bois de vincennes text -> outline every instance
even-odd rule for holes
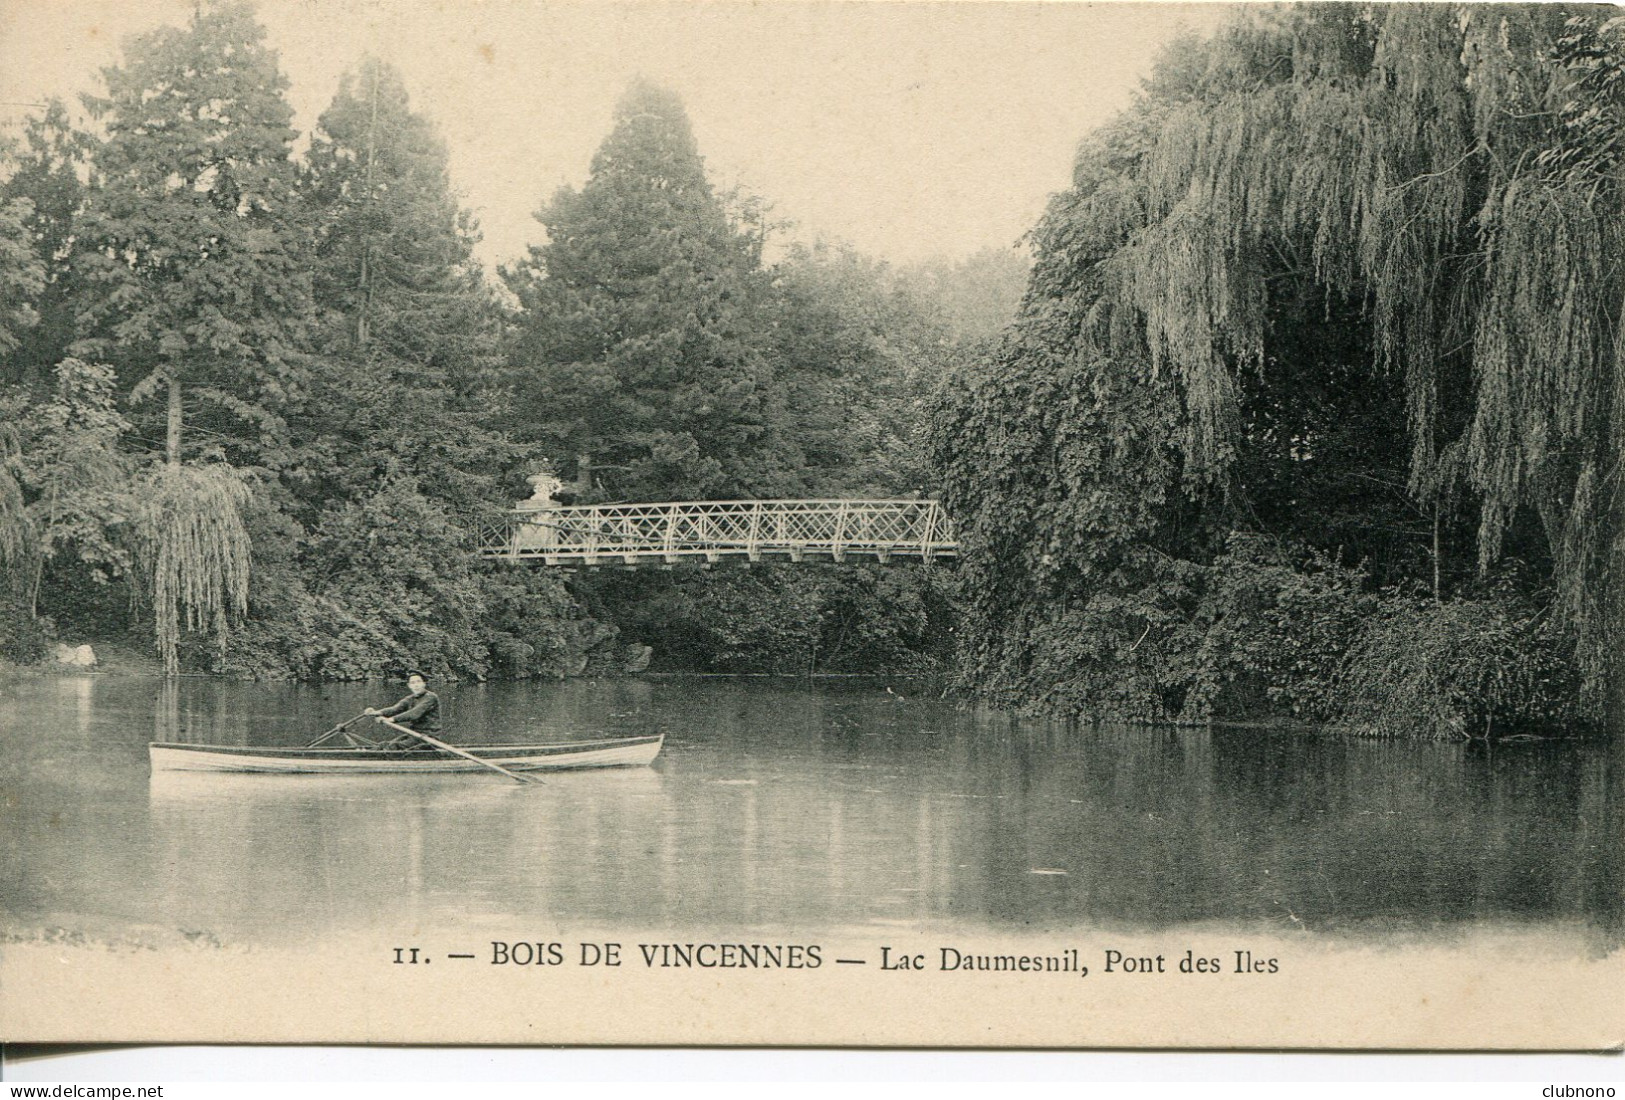
[[[884,944],[846,950],[820,943],[715,941],[697,942],[650,942],[526,940],[492,940],[460,950],[433,951],[423,946],[391,947],[388,961],[397,966],[423,966],[442,959],[454,965],[538,969],[569,967],[608,969],[739,971],[769,970],[804,971],[850,967],[906,976],[928,973],[998,973],[1086,977],[1209,976],[1267,976],[1281,973],[1280,959],[1243,947],[1174,949],[1152,952],[1104,947],[1058,946],[1019,953],[970,945],[930,945]]]

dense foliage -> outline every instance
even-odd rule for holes
[[[616,107],[614,128],[593,159],[591,175],[582,190],[563,189],[539,215],[549,238],[509,279],[526,308],[520,359],[518,417],[554,451],[571,458],[569,473],[615,499],[711,499],[774,495],[793,461],[776,429],[782,424],[783,395],[753,325],[768,290],[759,265],[759,239],[731,221],[708,181],[684,110],[670,92],[639,82]]]
[[[479,230],[452,190],[446,146],[389,66],[366,58],[347,74],[300,154],[283,76],[249,5],[228,0],[133,42],[80,130],[56,103],[0,155],[0,658],[37,659],[54,638],[140,637],[167,665],[255,676],[364,679],[419,667],[436,676],[550,676],[652,666],[713,671],[924,671],[956,660],[967,686],[1007,703],[1153,722],[1294,716],[1386,733],[1470,734],[1599,718],[1620,663],[1625,540],[1625,209],[1625,21],[1600,8],[1308,5],[1247,11],[1212,39],[1174,45],[1129,111],[1081,145],[1072,180],[1031,233],[1032,268],[1011,251],[898,271],[838,246],[777,245],[762,201],[714,189],[678,98],[643,82],[626,92],[582,187],[561,189],[538,214],[547,238],[496,284],[474,258]],[[545,470],[578,501],[945,495],[965,546],[958,573],[848,564],[561,574],[481,562],[481,533]]]
[[[370,677],[419,666],[436,675],[564,674],[609,632],[587,620],[555,577],[507,577],[481,567],[471,551],[481,525],[499,513],[532,456],[503,432],[506,318],[471,255],[478,234],[451,192],[444,148],[390,69],[369,59],[345,79],[302,160],[295,158],[285,80],[248,5],[201,5],[186,28],[164,28],[131,43],[125,64],[105,71],[106,95],[89,100],[95,130],[74,132],[60,104],[34,119],[10,156],[0,206],[0,272],[8,305],[0,335],[0,407],[8,424],[0,452],[0,564],[5,567],[4,656],[36,658],[51,635],[103,638],[128,631],[151,639],[170,671],[188,665],[257,676]]]
[[[651,644],[662,667],[735,669],[918,668],[934,660],[947,627],[939,585],[906,571],[785,569],[600,578],[482,564],[473,550],[540,469],[572,475],[583,499],[910,492],[924,485],[919,406],[934,371],[953,360],[950,325],[888,268],[842,250],[801,250],[768,268],[757,204],[713,191],[681,105],[669,91],[638,83],[626,94],[584,187],[559,193],[543,212],[549,240],[507,276],[517,311],[473,258],[479,230],[452,190],[445,145],[390,66],[365,58],[346,75],[299,156],[284,77],[249,4],[199,4],[189,23],[134,39],[78,130],[64,104],[50,104],[0,156],[0,657],[38,659],[52,638],[131,636],[153,646],[171,673],[187,666],[258,677],[369,678],[418,667],[435,676],[558,676],[643,662]],[[976,278],[944,272],[962,290]]]
[[[1523,720],[1600,715],[1607,664],[1618,659],[1619,626],[1607,594],[1619,583],[1625,406],[1621,343],[1625,22],[1595,8],[1335,5],[1250,12],[1208,42],[1184,41],[1165,56],[1133,109],[1082,145],[1073,179],[1032,234],[1037,259],[1020,320],[1001,349],[941,402],[935,453],[969,550],[968,677],[1001,697],[1096,715],[1192,720],[1277,713],[1346,718],[1381,729],[1476,731]]]
[[[626,94],[581,190],[563,189],[540,214],[548,240],[506,276],[523,307],[514,359],[514,432],[551,456],[581,502],[919,494],[928,481],[920,435],[924,394],[954,359],[956,344],[945,320],[897,273],[846,249],[793,247],[771,268],[762,263],[763,226],[750,203],[728,203],[710,187],[683,107],[670,92],[640,82]],[[654,646],[655,667],[729,671],[921,670],[938,659],[948,629],[937,579],[915,572],[859,567],[768,566],[652,576],[588,575],[574,589],[597,618],[617,624],[624,644]]]

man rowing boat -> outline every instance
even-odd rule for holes
[[[440,732],[438,696],[428,688],[422,673],[412,672],[407,681],[410,694],[387,709],[367,708],[364,713],[368,716],[391,720],[396,724],[436,736]],[[406,734],[402,734],[386,744],[386,748],[419,749],[433,748],[428,743]]]

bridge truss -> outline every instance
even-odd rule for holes
[[[488,559],[529,560],[552,566],[673,564],[684,561],[716,563],[725,559],[846,562],[850,557],[884,563],[896,558],[928,562],[957,556],[958,544],[937,500],[849,500],[836,499],[690,502],[549,507],[515,510],[503,524],[488,531],[480,552]]]

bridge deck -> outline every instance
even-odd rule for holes
[[[896,557],[924,561],[957,556],[958,547],[939,503],[932,500],[761,500],[516,508],[506,523],[488,532],[480,552],[488,559],[529,560],[552,566],[661,563],[731,559],[846,560],[853,557],[886,562]]]

